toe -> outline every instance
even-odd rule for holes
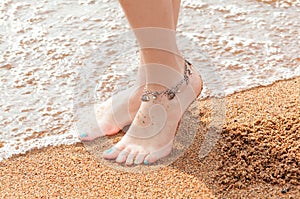
[[[79,134],[78,137],[81,141],[91,141],[99,137],[102,137],[106,135],[99,130],[101,129],[94,127],[96,128],[92,128],[92,127],[87,130]]]
[[[159,158],[152,154],[148,154],[144,159],[144,164],[148,165],[149,164],[153,163],[159,159]]]
[[[82,133],[78,135],[78,138],[82,141],[90,141],[95,139],[97,137],[93,135],[95,134],[91,133]]]
[[[122,150],[121,150],[114,146],[114,147],[111,148],[105,151],[104,150],[103,157],[103,158],[112,160],[117,158]]]
[[[144,163],[144,160],[147,154],[143,153],[140,153],[136,155],[134,162],[134,164],[140,164]]]
[[[128,165],[133,165],[135,157],[136,157],[137,153],[137,152],[132,151],[127,157],[125,164]]]
[[[146,163],[150,164],[156,162],[158,160],[163,158],[167,156],[171,153],[172,148],[168,147],[164,147],[164,148],[157,151],[152,152],[145,157],[144,163],[146,164]]]
[[[84,142],[89,141],[91,141],[95,139],[96,138],[86,136],[82,136],[80,135],[79,139]]]
[[[119,163],[124,163],[127,159],[127,158],[130,153],[131,152],[127,149],[125,149],[121,151],[116,159],[116,162]]]
[[[78,138],[81,140],[83,140],[87,138],[88,136],[88,134],[86,133],[82,133],[78,135]]]

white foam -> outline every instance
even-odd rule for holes
[[[24,153],[34,148],[64,144],[78,143],[74,114],[73,103],[80,104],[87,100],[74,97],[79,92],[87,94],[97,86],[101,85],[99,99],[103,100],[111,95],[111,91],[116,89],[117,85],[126,86],[130,85],[135,79],[133,75],[137,70],[138,60],[136,52],[137,48],[133,35],[129,33],[129,26],[117,1],[112,0],[92,1],[69,1],[59,0],[34,4],[19,0],[13,1],[5,0],[0,2],[0,47],[1,51],[0,58],[0,142],[3,146],[0,150],[0,161],[10,157],[14,154]],[[237,1],[233,0],[199,1],[187,0],[183,2],[178,29],[178,43],[184,54],[197,68],[203,76],[205,86],[202,97],[229,94],[262,85],[268,85],[277,80],[287,79],[300,76],[299,57],[300,48],[299,19],[300,1],[291,1],[288,5],[281,1],[265,3],[261,1]]]

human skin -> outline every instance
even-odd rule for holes
[[[183,57],[178,49],[176,42],[176,30],[180,6],[180,0],[119,0],[128,21],[135,35],[140,47],[141,60],[140,75],[141,80],[135,91],[131,92],[127,95],[123,94],[115,104],[111,100],[104,107],[106,117],[100,119],[99,124],[102,128],[104,132],[99,135],[91,134],[82,137],[83,140],[90,140],[103,135],[111,135],[117,133],[125,123],[126,119],[122,118],[126,111],[129,118],[127,122],[132,124],[121,140],[111,148],[104,152],[103,157],[106,159],[114,160],[119,163],[124,163],[128,165],[145,163],[144,164],[152,163],[166,156],[171,152],[173,141],[177,127],[183,113],[194,99],[199,95],[202,89],[202,82],[198,73],[190,66],[193,75],[189,77],[189,82],[187,85],[183,84],[181,93],[176,93],[176,97],[170,101],[166,96],[159,96],[147,102],[141,102],[141,97],[143,90],[154,91],[163,91],[169,88],[176,86],[183,78],[186,65]],[[117,120],[115,115],[122,115]],[[121,99],[124,99],[123,104]]]

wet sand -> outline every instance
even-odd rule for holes
[[[24,155],[15,156],[0,163],[0,194],[1,198],[150,198],[296,198],[300,198],[300,136],[299,132],[300,126],[300,77],[293,79],[277,82],[270,86],[256,88],[227,96],[226,101],[227,105],[226,120],[222,133],[222,137],[208,156],[199,159],[199,148],[202,135],[198,133],[188,151],[174,163],[162,169],[143,174],[127,173],[111,169],[95,159],[86,150],[82,144],[44,148],[40,150],[34,150]],[[205,122],[209,120],[206,107],[206,100],[201,100],[199,104],[200,113],[199,122]]]

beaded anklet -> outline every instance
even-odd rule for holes
[[[152,99],[156,99],[158,96],[162,95],[166,95],[169,100],[171,100],[177,95],[175,94],[180,92],[179,88],[183,85],[184,81],[185,82],[187,86],[189,82],[189,79],[192,74],[191,66],[192,64],[186,60],[185,61],[185,67],[183,77],[183,79],[177,83],[174,87],[160,91],[153,91],[147,90],[147,86],[145,86],[144,91],[141,97],[141,100],[145,102],[151,101],[150,100],[152,96]]]

